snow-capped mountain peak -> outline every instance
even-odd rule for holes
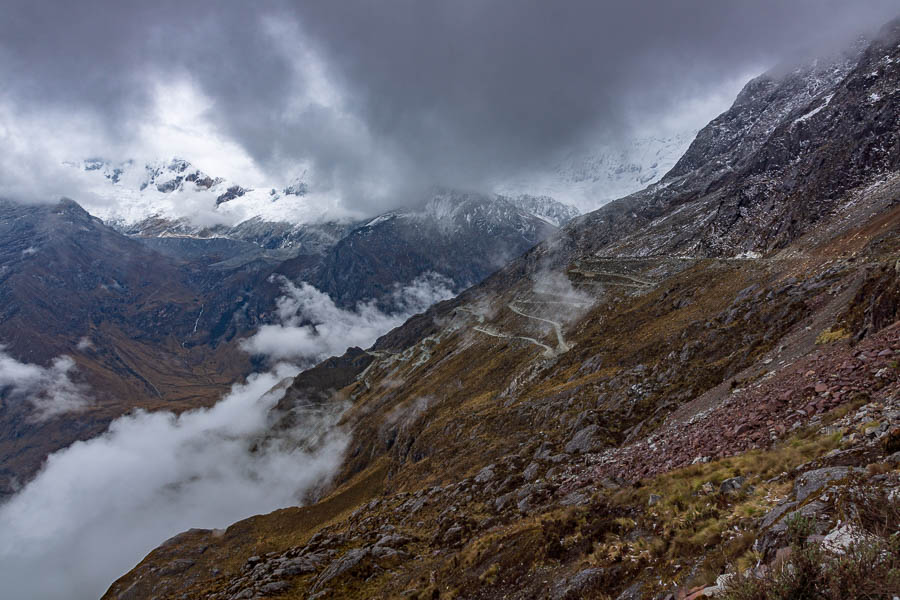
[[[98,202],[81,199],[88,211],[124,231],[153,236],[217,236],[260,239],[268,246],[274,241],[263,229],[278,230],[276,238],[291,247],[298,233],[289,231],[310,223],[349,221],[325,212],[333,204],[310,189],[304,171],[284,186],[263,185],[252,187],[206,172],[184,158],[175,157],[142,164],[134,160],[118,162],[95,158],[68,165],[82,172]],[[578,209],[547,196],[484,194],[447,189],[435,189],[427,201],[418,208],[393,211],[375,217],[366,226],[370,227],[393,218],[410,218],[429,221],[445,231],[452,231],[474,220],[484,224],[505,224],[531,215],[557,228],[580,214]]]
[[[305,179],[305,172],[284,186],[264,186],[254,187],[206,172],[184,158],[175,157],[143,163],[133,160],[117,162],[95,157],[67,165],[82,172],[88,193],[80,200],[91,213],[106,221],[124,227],[129,227],[152,218],[192,225],[199,228],[217,225],[234,226],[252,219],[274,222],[300,223],[322,217],[314,201],[309,203],[310,189]]]

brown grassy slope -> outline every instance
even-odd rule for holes
[[[893,265],[897,255],[883,252],[884,242],[900,234],[896,218],[879,215],[878,220],[836,235],[832,244],[800,241],[794,254],[767,260],[646,261],[641,271],[654,285],[642,288],[588,286],[572,276],[574,289],[593,296],[596,305],[563,327],[573,349],[553,358],[543,356],[541,348],[526,340],[490,337],[473,329],[479,326],[530,337],[552,347],[555,337],[550,327],[521,317],[508,309],[508,303],[534,294],[532,283],[525,281],[501,296],[467,301],[465,308],[485,314],[482,325],[473,313],[457,310],[439,322],[439,333],[398,354],[382,353],[362,377],[342,391],[355,400],[343,423],[355,433],[339,480],[369,488],[370,492],[359,496],[359,507],[370,497],[395,498],[397,515],[383,507],[363,512],[386,522],[402,517],[401,500],[433,486],[457,485],[492,463],[518,480],[538,449],[544,448],[572,473],[589,458],[564,451],[574,432],[595,424],[594,448],[615,448],[631,435],[642,437],[660,427],[672,409],[737,376],[766,357],[777,356],[782,341],[812,325],[826,308],[835,326],[857,324],[871,297],[864,291],[893,277],[882,265]],[[558,519],[558,500],[537,516],[520,515],[516,509],[500,516],[503,533],[477,526],[483,520],[498,519],[490,503],[505,491],[502,485],[486,496],[445,500],[404,523],[419,544],[418,556],[444,547],[444,554],[425,562],[450,579],[503,582],[526,587],[560,566],[545,556],[524,570],[511,568],[529,548],[545,548],[544,529]],[[188,571],[196,580],[196,592],[223,588],[215,581],[234,581],[242,561],[262,548],[278,553],[303,544],[315,527],[308,523],[271,537],[267,534],[280,512],[241,523],[242,535],[254,544],[208,539],[209,548],[232,556],[214,579]],[[449,504],[456,505],[480,534],[462,549],[443,541],[440,514]],[[351,578],[346,597],[389,597],[401,591],[393,578],[377,578],[365,585]],[[111,590],[122,590],[137,575],[166,564],[178,554],[177,545],[165,554],[153,553]],[[621,526],[607,524],[605,501],[584,513],[580,508],[572,534],[600,520],[613,533]],[[412,562],[397,568],[408,585],[420,587],[424,565]],[[350,533],[358,529],[358,520],[334,522],[329,531]],[[500,565],[492,576],[483,558],[472,558],[472,553],[493,555]],[[301,597],[311,578],[298,579],[289,597]],[[834,298],[843,294],[853,299],[842,311],[834,312]],[[376,465],[384,465],[386,478],[363,478]],[[163,580],[151,577],[161,598],[171,589]],[[852,256],[843,240],[864,238],[871,243],[854,246]],[[540,313],[550,319],[558,318],[560,311],[551,307]],[[518,550],[502,559],[510,543]],[[688,542],[685,552],[697,550],[696,542]],[[184,584],[186,574],[172,580]]]

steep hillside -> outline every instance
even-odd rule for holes
[[[363,353],[357,349],[300,377],[276,409],[285,427],[310,398],[325,402],[331,393],[353,400],[341,423],[353,437],[332,493],[314,505],[253,517],[221,531],[193,530],[171,539],[110,587],[105,598],[487,598],[806,597],[811,587],[836,597],[892,597],[900,592],[897,537],[900,484],[900,370],[900,25],[889,24],[878,39],[839,58],[771,73],[749,83],[731,109],[702,130],[683,159],[662,181],[579,219],[475,288],[414,318]]]
[[[702,130],[681,161],[658,184],[583,218],[569,228],[568,242],[580,252],[627,255],[676,254],[731,257],[746,252],[765,252],[782,248],[821,222],[845,209],[850,191],[881,182],[880,175],[895,172],[900,161],[896,123],[898,78],[892,41],[879,41],[831,60],[767,74],[748,83],[732,107]]]

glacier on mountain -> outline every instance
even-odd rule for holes
[[[582,213],[591,211],[613,200],[640,190],[662,178],[677,162],[687,149],[698,131],[692,130],[663,136],[650,136],[636,139],[622,146],[599,147],[585,152],[572,151],[555,164],[539,170],[534,175],[513,181],[501,181],[494,187],[497,193],[516,197],[524,193],[549,198],[575,207]]]

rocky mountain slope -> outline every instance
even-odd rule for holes
[[[681,160],[658,184],[594,213],[571,228],[580,253],[589,249],[606,253],[648,255],[661,253],[712,256],[734,256],[744,252],[764,252],[782,248],[822,220],[841,211],[851,190],[880,183],[876,173],[890,173],[897,167],[896,131],[891,129],[894,108],[893,65],[886,49],[876,45],[865,49],[857,47],[834,59],[767,74],[749,82],[730,109],[703,129]]]
[[[282,260],[300,255],[307,257],[302,278],[329,294],[340,307],[352,307],[361,301],[376,299],[385,310],[394,309],[393,296],[397,286],[409,284],[424,273],[435,273],[449,280],[455,289],[460,290],[480,281],[510,260],[528,250],[578,214],[574,208],[549,198],[524,195],[511,198],[467,192],[436,190],[422,207],[396,210],[359,222],[318,222],[308,223],[272,222],[257,216],[230,227],[198,227],[186,219],[173,221],[160,217],[151,217],[121,228],[126,233],[176,257],[183,251],[190,253],[182,258],[194,260],[198,251],[211,245],[218,249],[230,248],[231,260],[255,260],[263,257]]]
[[[701,131],[682,160],[658,183],[577,220],[484,282],[408,321],[365,352],[357,349],[296,379],[276,409],[285,421],[311,396],[325,402],[332,392],[353,403],[341,422],[353,438],[331,491],[314,504],[253,517],[221,531],[192,530],[170,539],[109,588],[105,598],[592,598],[806,598],[812,588],[825,597],[891,597],[900,593],[897,528],[900,524],[900,411],[900,21],[894,21],[876,39],[836,59],[770,73],[747,84],[732,108]]]
[[[175,241],[171,239],[215,240],[217,250],[229,246],[234,257],[246,249],[249,261],[264,255],[286,258],[300,255],[322,257],[319,265],[308,278],[318,287],[328,292],[340,306],[353,306],[359,301],[375,298],[388,308],[395,284],[408,284],[424,272],[434,272],[451,280],[456,289],[467,288],[528,249],[579,214],[575,208],[546,196],[517,195],[508,197],[448,190],[435,190],[421,206],[388,212],[362,221],[350,219],[332,220],[310,214],[307,198],[309,186],[300,179],[282,189],[253,190],[219,177],[212,177],[182,158],[146,164],[142,169],[133,161],[115,165],[95,158],[74,166],[96,179],[97,195],[115,195],[116,201],[98,207],[99,215],[110,225],[176,257],[181,249],[193,253],[185,258],[192,261],[204,243]],[[251,243],[267,253],[240,243],[230,245],[226,240]]]
[[[408,283],[422,273],[433,272],[449,279],[458,291],[479,281],[554,232],[556,227],[547,221],[565,219],[567,207],[548,199],[525,198],[517,200],[478,194],[445,191],[436,193],[421,209],[397,211],[381,215],[352,230],[328,252],[312,280],[316,286],[326,292],[340,305],[353,305],[366,298],[384,298],[387,304],[396,283]],[[522,208],[522,201],[529,201],[527,208],[549,215],[541,219]]]

